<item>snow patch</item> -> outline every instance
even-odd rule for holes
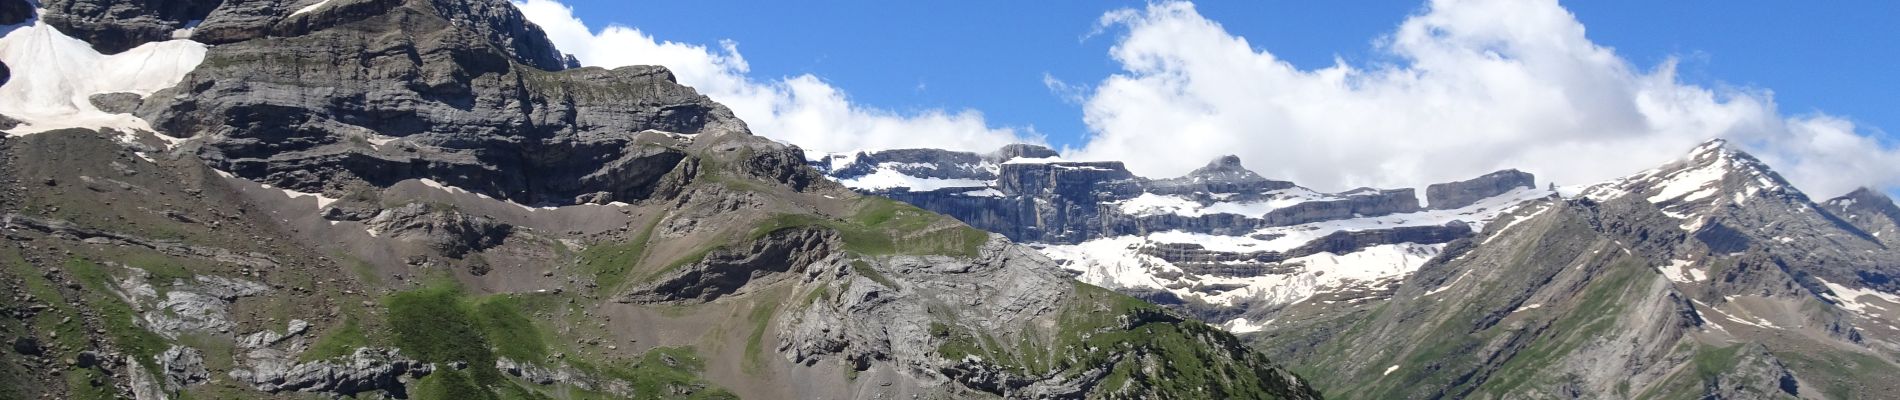
[[[187,39],[148,43],[115,55],[102,55],[85,42],[66,35],[42,21],[35,21],[29,26],[19,26],[0,38],[0,58],[11,70],[11,79],[0,87],[0,113],[20,120],[23,124],[8,131],[13,136],[66,128],[115,129],[126,131],[153,131],[149,123],[132,115],[108,113],[97,108],[90,101],[92,95],[110,93],[132,93],[142,97],[176,85],[203,61],[207,46]]]
[[[1728,174],[1728,169],[1724,163],[1712,163],[1702,167],[1674,173],[1666,177],[1657,194],[1648,198],[1650,203],[1660,203],[1673,200],[1688,201],[1694,201],[1714,195],[1719,189],[1719,183]]]
[[[1669,280],[1679,283],[1698,283],[1707,281],[1707,273],[1703,269],[1694,267],[1694,262],[1687,260],[1678,259],[1671,261],[1670,265],[1659,267],[1661,271]]]
[[[1023,157],[1014,158],[1004,161],[1003,164],[1044,164],[1064,162],[1068,162],[1068,161],[1058,156],[1054,156],[1050,157],[1035,158]]]
[[[432,179],[426,178],[421,178],[417,180],[424,185],[433,188],[455,194],[464,194],[473,195],[486,200],[495,200],[507,203],[531,212],[539,210],[554,210],[560,207],[535,207],[518,203],[510,200],[499,200],[485,194],[473,192],[457,187],[443,184]]]
[[[974,197],[996,197],[998,198],[1006,196],[1003,193],[993,188],[986,188],[984,189],[959,193],[963,196]]]
[[[1834,294],[1832,300],[1842,308],[1862,314],[1870,316],[1868,308],[1872,307],[1890,311],[1900,311],[1900,295],[1885,293],[1870,289],[1861,289],[1851,288],[1830,282],[1824,279],[1816,278]],[[1871,297],[1876,300],[1883,301],[1891,305],[1883,305],[1863,300],[1867,297]]]
[[[324,7],[334,0],[322,0],[310,5],[302,8],[294,12],[291,16],[299,15],[315,11]]]
[[[876,190],[896,188],[906,188],[911,191],[918,192],[924,192],[947,188],[982,188],[990,186],[988,181],[969,179],[948,179],[916,177],[888,168],[878,168],[874,173],[846,180],[839,182],[850,188],[861,190]]]
[[[1099,286],[1114,288],[1141,288],[1165,290],[1185,298],[1197,298],[1214,304],[1235,305],[1245,301],[1259,301],[1271,304],[1290,304],[1304,301],[1317,294],[1333,289],[1394,282],[1413,272],[1443,249],[1444,244],[1426,245],[1408,243],[1374,246],[1348,254],[1321,253],[1287,260],[1276,265],[1293,267],[1291,272],[1251,276],[1185,275],[1185,271],[1163,259],[1141,253],[1142,248],[1159,243],[1211,243],[1206,241],[1180,240],[1184,237],[1199,237],[1230,240],[1243,238],[1172,232],[1172,235],[1124,236],[1091,240],[1072,245],[1047,245],[1039,247],[1046,256],[1060,261],[1064,268],[1081,273],[1075,279]],[[1233,285],[1239,288],[1214,293],[1192,290],[1197,285]],[[1217,251],[1235,251],[1230,247],[1226,250],[1208,246]]]
[[[1266,323],[1254,323],[1246,318],[1237,318],[1224,324],[1228,331],[1234,333],[1239,334],[1256,332],[1264,330]]]

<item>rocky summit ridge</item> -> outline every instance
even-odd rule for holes
[[[508,2],[497,0],[100,1],[95,0],[0,1],[0,11],[30,6],[0,39],[0,60],[17,72],[0,85],[6,135],[0,138],[0,317],[0,398],[685,398],[1318,398],[1307,383],[1226,332],[1164,307],[1072,280],[1041,253],[927,210],[851,192],[809,167],[799,149],[755,136],[726,107],[677,82],[665,67],[577,68]]]

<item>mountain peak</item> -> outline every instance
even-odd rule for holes
[[[1204,169],[1220,167],[1225,168],[1241,168],[1242,164],[1240,159],[1238,156],[1229,154],[1218,157],[1210,162]]]
[[[1885,215],[1900,222],[1900,205],[1896,205],[1889,196],[1877,190],[1866,187],[1861,187],[1845,195],[1828,200],[1824,203],[1829,209],[1853,214],[1857,211],[1865,211]]]
[[[1714,153],[1734,150],[1730,145],[1728,140],[1720,138],[1713,138],[1705,141],[1700,144],[1690,152],[1690,156],[1700,155],[1706,153]]]
[[[1762,192],[1777,193],[1798,192],[1767,165],[1726,140],[1717,138],[1706,141],[1690,151],[1682,158],[1659,167],[1597,186],[1585,192],[1585,196],[1600,200],[1627,195],[1639,195],[1652,203],[1669,205],[1668,212],[1689,213],[1688,208],[1700,208],[1725,200],[1740,205]]]
[[[1256,173],[1245,168],[1242,164],[1240,158],[1234,155],[1225,155],[1216,158],[1204,166],[1191,172],[1186,176],[1226,180],[1262,180],[1266,179]]]
[[[1859,203],[1872,203],[1877,204],[1883,202],[1888,203],[1892,203],[1891,198],[1885,194],[1869,187],[1861,187],[1849,193],[1839,197],[1829,200],[1828,204],[1844,203],[1848,204]]]

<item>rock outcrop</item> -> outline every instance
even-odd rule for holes
[[[446,256],[460,258],[472,251],[479,251],[499,245],[512,232],[513,227],[482,216],[472,216],[444,205],[412,203],[383,210],[365,223],[381,237],[424,244]]]
[[[1521,188],[1536,188],[1534,175],[1513,169],[1494,172],[1469,180],[1456,182],[1436,184],[1428,186],[1426,196],[1430,208],[1443,210],[1463,208],[1482,200],[1500,195]]]
[[[166,381],[166,387],[172,390],[178,390],[188,386],[203,384],[211,377],[204,363],[202,352],[192,347],[173,345],[158,356],[158,364],[163,368]]]
[[[835,232],[817,228],[789,228],[769,232],[741,248],[713,250],[701,260],[655,279],[653,283],[633,291],[623,301],[646,303],[689,301],[710,301],[737,291],[758,281],[780,278],[801,272],[808,266],[832,256],[838,249],[840,239]]]
[[[367,348],[360,348],[342,360],[323,360],[301,363],[292,363],[283,360],[259,363],[248,368],[231,372],[231,378],[253,385],[259,391],[274,393],[299,391],[330,393],[341,396],[350,396],[360,393],[380,391],[397,398],[406,397],[408,380],[428,375],[436,369],[433,365],[402,357],[399,351]]]

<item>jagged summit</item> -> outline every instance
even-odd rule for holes
[[[1900,245],[1900,207],[1896,205],[1888,195],[1870,188],[1863,187],[1844,195],[1824,202],[1824,207],[1847,222],[1890,246]]]
[[[1694,209],[1704,209],[1728,202],[1740,205],[1759,197],[1786,197],[1788,201],[1806,202],[1806,197],[1763,162],[1722,139],[1712,139],[1697,146],[1680,159],[1641,173],[1594,186],[1584,192],[1584,196],[1598,200],[1638,194],[1651,203],[1663,204],[1671,212],[1682,213]]]
[[[1846,194],[1829,200],[1826,203],[1830,205],[1855,205],[1859,204],[1863,205],[1890,206],[1894,204],[1891,198],[1887,195],[1875,189],[1868,187],[1860,187]]]
[[[1204,166],[1190,172],[1183,177],[1214,181],[1251,181],[1266,180],[1262,176],[1244,167],[1240,158],[1234,155],[1225,155],[1216,158]]]

